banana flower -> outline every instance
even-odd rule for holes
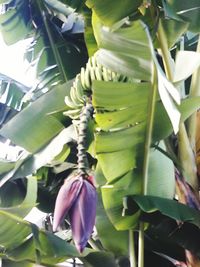
[[[97,195],[96,190],[93,183],[93,177],[84,175],[77,175],[65,180],[64,184],[62,186],[59,191],[56,201],[54,213],[53,231],[56,231],[59,225],[61,224],[67,214],[69,217],[69,221],[71,225],[72,232],[72,236],[76,247],[80,253],[82,253],[92,233],[95,222],[96,210]]]

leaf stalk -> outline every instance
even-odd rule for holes
[[[38,1],[37,1],[40,11],[42,16],[41,16],[47,33],[52,50],[56,61],[56,63],[58,67],[59,72],[61,76],[62,81],[65,82],[68,80],[63,66],[62,61],[54,40],[50,29],[49,24],[47,20],[46,14],[43,7],[41,6],[43,5],[40,0]]]
[[[144,267],[144,222],[140,222],[139,229],[139,236],[138,251],[138,267]]]
[[[196,154],[196,130],[197,126],[196,111],[188,120],[188,135],[194,154]],[[192,77],[190,89],[190,97],[193,97],[200,96],[200,67],[193,73]],[[200,34],[199,37],[196,52],[200,53]]]
[[[157,81],[156,68],[154,64],[153,66],[152,81],[152,85],[150,89],[151,91],[149,95],[149,102],[148,113],[146,133],[145,143],[144,148],[143,177],[143,186],[142,193],[143,195],[147,195],[148,187],[148,178],[149,162],[150,150],[152,139],[153,127],[155,110],[157,91]],[[138,255],[138,267],[144,267],[144,223],[140,222],[139,226]]]
[[[133,230],[129,230],[129,255],[130,263],[130,267],[137,267],[137,263],[135,251],[134,233],[134,231]]]
[[[193,177],[188,181],[192,187],[196,190],[197,190],[197,177],[196,172],[194,155],[192,152],[191,144],[189,141],[188,135],[184,123],[181,123],[179,128],[178,139],[179,155],[181,155],[182,156],[178,159],[180,160],[180,164],[187,177]],[[157,34],[160,46],[161,53],[163,58],[163,62],[166,74],[167,77],[169,81],[173,82],[173,66],[170,52],[168,48],[164,31],[162,26],[160,22],[159,25]],[[186,165],[191,167],[188,169]],[[187,157],[187,163],[185,160]]]

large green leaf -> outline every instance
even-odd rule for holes
[[[113,134],[106,131],[116,128],[133,127],[125,132],[123,133],[134,131],[135,126],[139,126],[138,122],[144,121],[146,115],[144,107],[147,103],[148,99],[148,89],[151,85],[148,83],[138,83],[128,84],[96,81],[93,84],[93,103],[97,110],[95,115],[95,119],[101,129],[105,131],[97,134],[97,146],[98,144],[98,139],[102,138],[106,143],[102,144],[106,146],[108,139],[108,145],[112,147],[109,136]],[[171,134],[173,130],[172,125],[164,108],[162,103],[159,100],[156,104],[156,108],[154,124],[153,142],[155,142],[165,138]],[[200,98],[198,97],[184,99],[179,107],[181,115],[181,122],[183,122],[200,107]],[[135,141],[130,138],[131,143]],[[114,150],[115,145],[113,145]]]
[[[128,229],[130,226],[137,225],[138,214],[129,218],[122,217],[122,199],[125,192],[134,191],[140,194],[142,189],[142,177],[141,172],[143,161],[143,147],[145,140],[145,136],[147,116],[147,110],[148,88],[149,83],[128,83],[126,84],[114,82],[110,82],[94,81],[92,86],[93,94],[93,103],[96,109],[95,117],[97,124],[97,131],[95,135],[95,147],[99,164],[108,183],[102,187],[102,196],[104,207],[109,218],[116,228],[121,230]],[[147,190],[149,194],[166,197],[167,198],[173,198],[174,192],[174,168],[172,162],[158,151],[151,151],[148,182]],[[167,137],[173,130],[171,123],[161,101],[157,101],[156,105],[153,138],[153,143]],[[199,107],[199,98],[190,98],[182,101],[180,108],[180,113],[182,114],[181,121],[183,121]],[[133,90],[135,97],[132,97]],[[160,190],[157,189],[159,184]]]
[[[135,213],[134,212],[134,210],[138,210],[138,208],[147,213],[152,213],[158,211],[167,216],[171,218],[179,221],[184,223],[185,222],[193,224],[200,228],[200,212],[197,210],[189,207],[174,200],[154,196],[132,195],[133,196],[128,196],[125,200],[125,211],[129,212],[129,214]]]
[[[98,154],[98,161],[101,166],[103,172],[108,182],[111,182],[117,178],[132,170],[136,165],[136,161],[135,157],[136,153],[133,148],[128,148],[130,149],[125,149],[121,151],[110,152],[102,153]],[[113,169],[113,165],[115,166]]]
[[[120,109],[130,107],[134,107],[139,109],[140,106],[147,104],[147,100],[149,89],[152,85],[149,83],[131,83],[111,82],[97,81],[93,81],[92,87],[93,93],[93,103],[95,107],[97,107],[111,110],[114,109]]]
[[[139,147],[143,144],[144,140],[144,135],[142,135],[145,131],[145,122],[141,123],[137,124],[139,125],[128,127],[130,128],[122,129],[112,132],[100,132],[96,134],[96,152],[99,153],[106,153],[113,152],[130,148],[135,148],[135,149]]]
[[[135,163],[131,156],[132,155],[124,154],[127,150],[123,150],[122,152],[109,153],[105,153],[101,154],[99,158],[99,162],[108,180],[108,184],[102,187],[102,195],[104,206],[106,210],[107,214],[111,221],[115,226],[119,230],[129,229],[129,227],[136,227],[137,225],[138,214],[137,213],[133,216],[129,217],[122,217],[122,199],[124,194],[128,192],[136,192],[141,193],[142,187],[142,177],[139,172],[138,166],[136,169]],[[175,189],[174,171],[174,167],[172,162],[167,157],[163,155],[158,151],[151,150],[149,170],[148,174],[147,193],[151,195],[160,196],[167,198],[173,198]],[[136,170],[131,171],[124,175],[121,173],[131,169],[131,164]],[[117,154],[121,155],[122,159],[118,161]],[[124,166],[128,166],[125,164],[129,164],[129,169],[125,169]],[[114,179],[113,177],[119,177]],[[132,151],[133,155],[135,153]],[[119,175],[123,175],[120,177]]]
[[[116,228],[122,230],[129,229],[130,226],[137,225],[139,213],[129,218],[122,217],[122,199],[126,192],[136,192],[141,193],[143,184],[142,171],[145,136],[147,124],[148,103],[149,95],[151,91],[151,83],[128,83],[112,82],[94,81],[92,85],[93,97],[93,103],[96,109],[95,117],[97,124],[97,131],[95,135],[95,149],[97,154],[98,162],[108,183],[102,187],[102,199],[107,215]],[[174,185],[173,164],[164,156],[157,155],[157,151],[152,151],[151,160],[154,164],[150,164],[148,190],[153,194],[161,194],[166,197],[172,198],[174,194]],[[160,164],[155,164],[155,158],[160,157],[161,161]],[[157,184],[163,185],[159,193],[156,188]],[[168,166],[168,176],[162,170]]]
[[[109,25],[109,26],[123,18],[126,17],[134,12],[136,12],[138,8],[142,3],[142,0],[137,0],[133,2],[134,1],[128,0],[123,1],[121,0],[113,1],[107,0],[103,1],[99,0],[87,0],[86,3],[97,15],[105,25]]]
[[[129,22],[128,26],[124,27],[123,23],[116,28],[104,28],[94,15],[94,32],[98,45],[101,49],[97,53],[97,60],[103,65],[118,73],[129,76],[136,80],[148,81],[152,81],[153,58],[157,69],[158,85],[159,94],[172,123],[175,133],[177,133],[180,119],[180,113],[174,102],[180,105],[180,98],[179,93],[177,90],[167,79],[156,58],[152,45],[152,41],[148,32],[143,23],[139,21]]]
[[[94,15],[93,22],[94,34],[100,49],[97,54],[97,59],[101,64],[118,73],[122,73],[123,75],[132,77],[135,79],[146,81],[151,81],[152,69],[152,57],[148,34],[147,34],[144,23],[143,25],[141,21],[130,22],[128,26],[115,29],[103,27],[96,17]]]
[[[141,172],[143,157],[143,147],[144,141],[146,120],[148,92],[147,88],[143,91],[142,85],[147,86],[144,84],[127,84],[95,81],[92,88],[93,92],[93,102],[96,109],[96,113],[95,117],[99,128],[96,134],[95,139],[96,151],[99,164],[108,183],[102,187],[102,196],[104,207],[109,218],[116,228],[122,230],[135,226],[136,227],[139,214],[129,217],[122,217],[122,199],[126,192],[138,192],[140,195],[142,188],[142,179]],[[173,198],[174,192],[174,168],[172,162],[158,151],[151,151],[148,182],[147,190],[149,194],[160,196],[168,198]],[[158,141],[168,136],[173,130],[167,114],[161,102],[159,100],[156,104],[156,108],[154,126],[153,142]],[[183,100],[180,109],[182,116],[181,120],[183,121],[199,107],[199,98],[191,98]],[[137,93],[140,95],[142,91],[144,93],[143,97],[137,97]],[[132,96],[131,88],[135,94],[135,98],[130,97]],[[127,95],[130,96],[128,100]],[[158,191],[158,184],[160,189]]]
[[[35,152],[42,148],[46,144],[56,135],[61,131],[64,127],[55,117],[47,114],[55,111],[65,109],[64,97],[68,94],[71,85],[71,81],[66,84],[61,85],[63,86],[58,86],[51,91],[40,98],[36,101],[32,103],[21,112],[12,119],[0,130],[0,134],[5,137],[10,139],[14,143],[24,148],[30,152]]]

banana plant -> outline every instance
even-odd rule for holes
[[[198,17],[200,10],[198,0],[188,1],[108,1],[91,0],[85,1],[70,1],[47,0],[31,2],[27,7],[25,1],[0,3],[6,10],[2,17],[2,32],[7,42],[13,42],[16,38],[12,31],[8,32],[4,26],[18,18],[21,26],[19,38],[24,38],[33,32],[34,40],[28,55],[37,67],[37,74],[41,83],[31,90],[32,102],[0,129],[0,134],[28,151],[26,156],[13,164],[3,162],[1,169],[2,201],[4,197],[3,192],[14,184],[16,188],[28,188],[24,178],[34,173],[38,181],[38,192],[39,208],[49,213],[53,212],[56,196],[62,184],[68,184],[65,197],[58,194],[57,208],[61,197],[65,202],[62,209],[55,208],[56,220],[69,214],[72,230],[80,238],[88,236],[81,227],[90,222],[90,216],[84,201],[90,198],[82,188],[97,186],[98,198],[96,221],[96,231],[89,240],[84,240],[85,251],[81,255],[70,242],[77,241],[77,236],[69,236],[65,241],[41,231],[36,227],[23,222],[13,210],[2,211],[0,217],[1,222],[9,221],[10,228],[17,223],[26,231],[16,236],[16,240],[7,242],[9,232],[2,231],[2,258],[10,260],[33,262],[52,265],[71,257],[79,257],[85,266],[101,266],[102,262],[108,266],[129,266],[133,267],[154,266],[199,266],[199,257],[200,253],[198,243],[200,221],[196,154],[199,149],[196,145],[197,118],[196,113],[200,106],[199,85],[199,72],[200,60],[198,35],[200,28]],[[72,33],[78,28],[73,24],[81,24],[84,19],[85,26],[85,43],[79,46],[77,58],[86,52],[86,46],[90,57],[86,65],[85,59],[76,62],[73,52],[64,65],[63,60],[66,53],[60,49],[60,45],[74,47],[79,43]],[[63,230],[68,232],[69,223],[65,220],[56,235],[64,235]],[[46,87],[52,90],[41,96],[40,89]],[[25,197],[19,191],[16,198],[21,200]],[[25,208],[23,203],[16,212],[23,212]],[[19,231],[18,226],[13,228],[13,234]],[[78,182],[75,168],[81,177]],[[90,177],[95,177],[96,182],[90,181]],[[68,31],[64,38],[63,28]],[[188,238],[188,232],[192,233],[192,237]],[[27,243],[27,253],[23,253]],[[32,116],[36,110],[38,116]],[[23,16],[28,9],[27,16]],[[55,251],[59,247],[59,253]]]

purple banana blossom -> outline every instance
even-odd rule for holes
[[[53,231],[56,231],[57,228],[64,219],[67,214],[69,215],[69,219],[71,226],[73,239],[78,250],[81,253],[84,249],[92,233],[95,222],[96,211],[97,193],[92,181],[92,177],[89,176],[85,178],[83,175],[78,175],[65,180],[65,182],[59,191],[56,201],[54,213]]]

